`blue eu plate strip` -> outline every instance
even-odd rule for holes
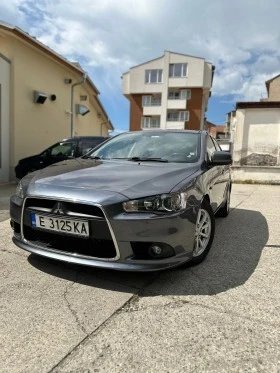
[[[36,227],[36,218],[34,213],[31,213],[31,225],[34,227]]]

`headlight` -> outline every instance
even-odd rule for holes
[[[186,208],[187,201],[187,197],[186,193],[172,193],[168,194],[164,194],[145,198],[136,200],[131,200],[123,203],[123,208],[125,212],[159,211],[164,212],[174,212],[182,210]]]
[[[15,193],[17,197],[21,198],[22,200],[24,196],[23,194],[23,190],[21,182],[19,182],[16,189],[16,193]]]

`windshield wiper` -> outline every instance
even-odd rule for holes
[[[145,161],[158,162],[162,162],[167,163],[168,161],[168,160],[163,158],[149,157],[134,157],[127,159],[130,161]]]
[[[81,157],[84,159],[91,159],[100,160],[101,158],[97,156],[85,155]]]
[[[111,158],[108,158],[108,159],[117,160],[121,160],[136,161],[134,162],[141,161],[145,161],[158,162],[162,162],[167,163],[168,161],[168,160],[163,158],[149,157],[134,157],[128,158],[115,157]],[[103,158],[96,156],[85,155],[81,157],[84,159],[92,159],[96,160],[107,159],[105,158]]]

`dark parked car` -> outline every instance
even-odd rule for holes
[[[56,163],[66,159],[79,157],[85,154],[91,149],[95,147],[109,138],[110,137],[94,136],[80,136],[82,137],[77,137],[65,139],[53,145],[45,150],[40,154],[31,156],[20,160],[18,164],[15,168],[16,177],[20,179],[26,175],[30,172],[44,168],[54,163]]]
[[[215,232],[215,212],[225,217],[229,212],[231,187],[230,166],[232,158],[230,153],[222,151],[216,141],[205,131],[186,131],[151,130],[147,131],[123,133],[109,140],[83,157],[59,163],[24,177],[18,185],[16,193],[11,199],[10,212],[14,243],[27,251],[57,260],[91,266],[122,270],[142,271],[159,270],[174,267],[189,261],[196,264],[202,261],[209,252]]]

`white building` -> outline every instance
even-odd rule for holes
[[[131,68],[129,71],[123,74],[123,94],[130,100],[130,130],[137,130],[154,128],[169,129],[200,129],[204,128],[204,120],[213,79],[214,71],[214,66],[203,58],[195,57],[182,54],[165,51],[164,55],[160,57]]]
[[[231,117],[230,126],[231,134],[231,138],[233,142],[233,180],[244,181],[263,182],[272,183],[270,182],[280,183],[280,101],[262,101],[260,102],[240,102],[236,104],[236,110]]]

